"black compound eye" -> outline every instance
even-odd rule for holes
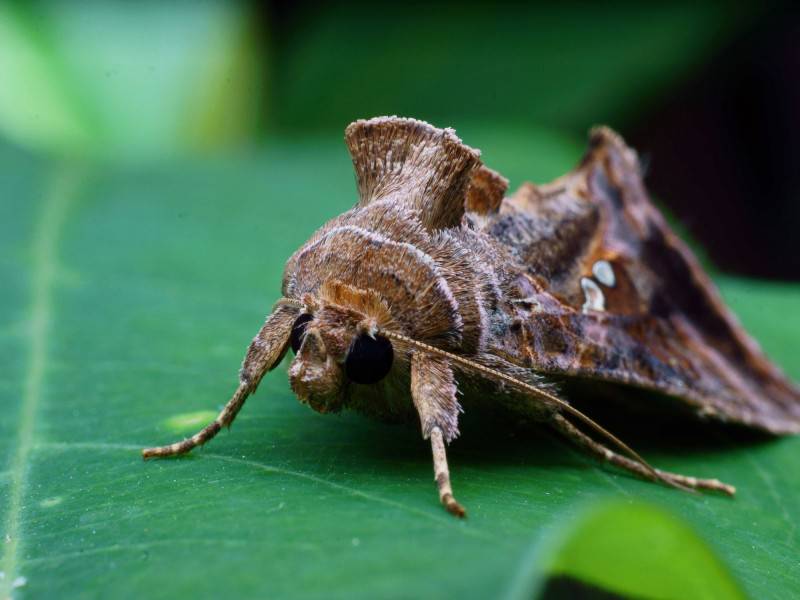
[[[301,347],[307,325],[313,318],[311,314],[305,313],[298,316],[293,325],[290,336],[290,342],[293,353],[296,354]]]
[[[373,384],[383,379],[390,371],[393,360],[393,349],[389,340],[379,335],[373,338],[366,334],[361,334],[354,342],[346,358],[345,365],[346,376],[352,381],[361,384]]]

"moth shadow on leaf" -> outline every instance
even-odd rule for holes
[[[643,452],[678,455],[723,453],[737,448],[767,444],[779,438],[762,431],[748,428],[738,424],[728,424],[712,419],[700,419],[682,402],[656,392],[620,385],[593,381],[571,380],[560,383],[561,387],[576,408],[583,411],[616,435]]]
[[[737,448],[759,446],[773,442],[777,437],[739,426],[703,421],[688,412],[681,403],[649,391],[597,383],[572,381],[561,386],[576,407],[585,412],[619,437],[645,453],[680,456],[721,454]],[[453,461],[460,466],[490,469],[517,466],[554,467],[574,464],[581,459],[572,452],[570,444],[544,424],[482,406],[469,406],[460,421],[460,435],[448,448]],[[429,458],[426,445],[420,442],[416,427],[379,423],[359,418],[353,425],[351,451],[368,454],[392,471],[392,463],[418,462],[420,467],[429,468]]]
[[[574,463],[571,452],[565,451],[565,444],[542,423],[520,421],[516,415],[499,412],[490,408],[474,406],[461,415],[460,426],[461,435],[449,444],[448,451],[455,465],[487,469],[520,466],[552,467]],[[430,468],[430,455],[426,444],[420,440],[418,425],[379,423],[366,419],[359,418],[353,426],[352,445],[348,446],[348,450],[370,456],[391,472],[393,463],[406,465],[410,462],[417,463],[426,471]]]

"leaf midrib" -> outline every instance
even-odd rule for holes
[[[28,357],[25,368],[17,438],[12,450],[9,472],[10,481],[8,505],[5,520],[5,540],[2,564],[4,576],[0,581],[0,598],[10,598],[18,576],[18,559],[21,542],[21,517],[28,476],[28,462],[33,445],[36,422],[47,366],[47,355],[53,312],[53,289],[58,269],[58,244],[69,207],[76,194],[82,179],[81,171],[74,166],[63,165],[56,168],[45,190],[41,211],[34,228],[31,249],[32,262],[29,306],[27,324]]]

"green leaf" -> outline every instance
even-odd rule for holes
[[[571,524],[558,541],[554,540],[543,568],[550,577],[560,579],[569,578],[624,597],[645,598],[742,599],[744,595],[715,555],[690,527],[667,512],[649,505],[628,500],[600,503],[590,507]],[[534,561],[531,575],[520,577],[511,596],[521,598],[532,597],[530,584],[539,585],[539,569]],[[533,558],[540,554],[538,541],[533,550]]]
[[[284,259],[324,221],[350,206],[356,196],[350,162],[341,143],[284,142],[255,157],[167,163],[146,168],[52,163],[0,145],[0,407],[0,515],[3,530],[0,597],[33,598],[234,597],[371,598],[377,597],[482,598],[504,596],[534,564],[548,565],[555,540],[588,505],[609,500],[654,502],[696,531],[721,563],[752,598],[784,598],[799,595],[800,438],[758,442],[714,437],[705,443],[674,428],[630,441],[657,466],[694,475],[718,477],[739,487],[736,499],[689,494],[646,483],[594,463],[544,431],[510,432],[501,424],[465,415],[461,438],[451,446],[450,459],[456,492],[471,513],[463,523],[447,515],[437,503],[429,452],[416,427],[389,426],[352,414],[322,416],[297,403],[287,385],[285,364],[267,377],[231,429],[186,459],[143,463],[138,448],[184,436],[219,409],[234,389],[243,352],[277,296]],[[768,352],[795,377],[800,376],[797,354],[799,287],[723,279],[723,292]],[[488,163],[518,181],[525,173],[548,174],[559,165],[537,159],[551,142],[508,142],[526,153],[528,169],[518,155],[484,154]],[[477,132],[466,141],[483,149],[504,145]],[[558,146],[565,171],[578,156],[567,141]],[[632,514],[627,524],[636,531],[650,523]]]
[[[281,61],[276,64],[272,95],[280,125],[290,129],[338,130],[345,122],[378,114],[410,115],[433,122],[458,122],[460,131],[467,121],[501,121],[512,127],[547,126],[562,130],[583,131],[598,123],[620,124],[661,100],[663,93],[718,51],[757,11],[757,6],[742,2],[735,8],[706,2],[650,4],[620,3],[588,3],[579,8],[563,3],[434,3],[421,10],[399,10],[392,5],[350,1],[345,5],[318,6],[311,11],[300,11],[280,34],[285,42]]]

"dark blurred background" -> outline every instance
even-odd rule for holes
[[[800,254],[797,250],[800,210],[800,10],[790,5],[754,3],[599,4],[471,3],[153,2],[6,2],[0,5],[0,136],[47,155],[99,162],[166,162],[208,153],[245,154],[279,139],[340,138],[348,121],[386,113],[412,116],[457,129],[466,142],[481,147],[488,165],[496,155],[524,168],[527,152],[552,153],[554,165],[580,152],[588,127],[604,122],[619,130],[649,163],[648,182],[656,197],[704,250],[713,265],[728,272],[768,278],[800,279]],[[528,173],[532,179],[559,175],[555,169]]]

